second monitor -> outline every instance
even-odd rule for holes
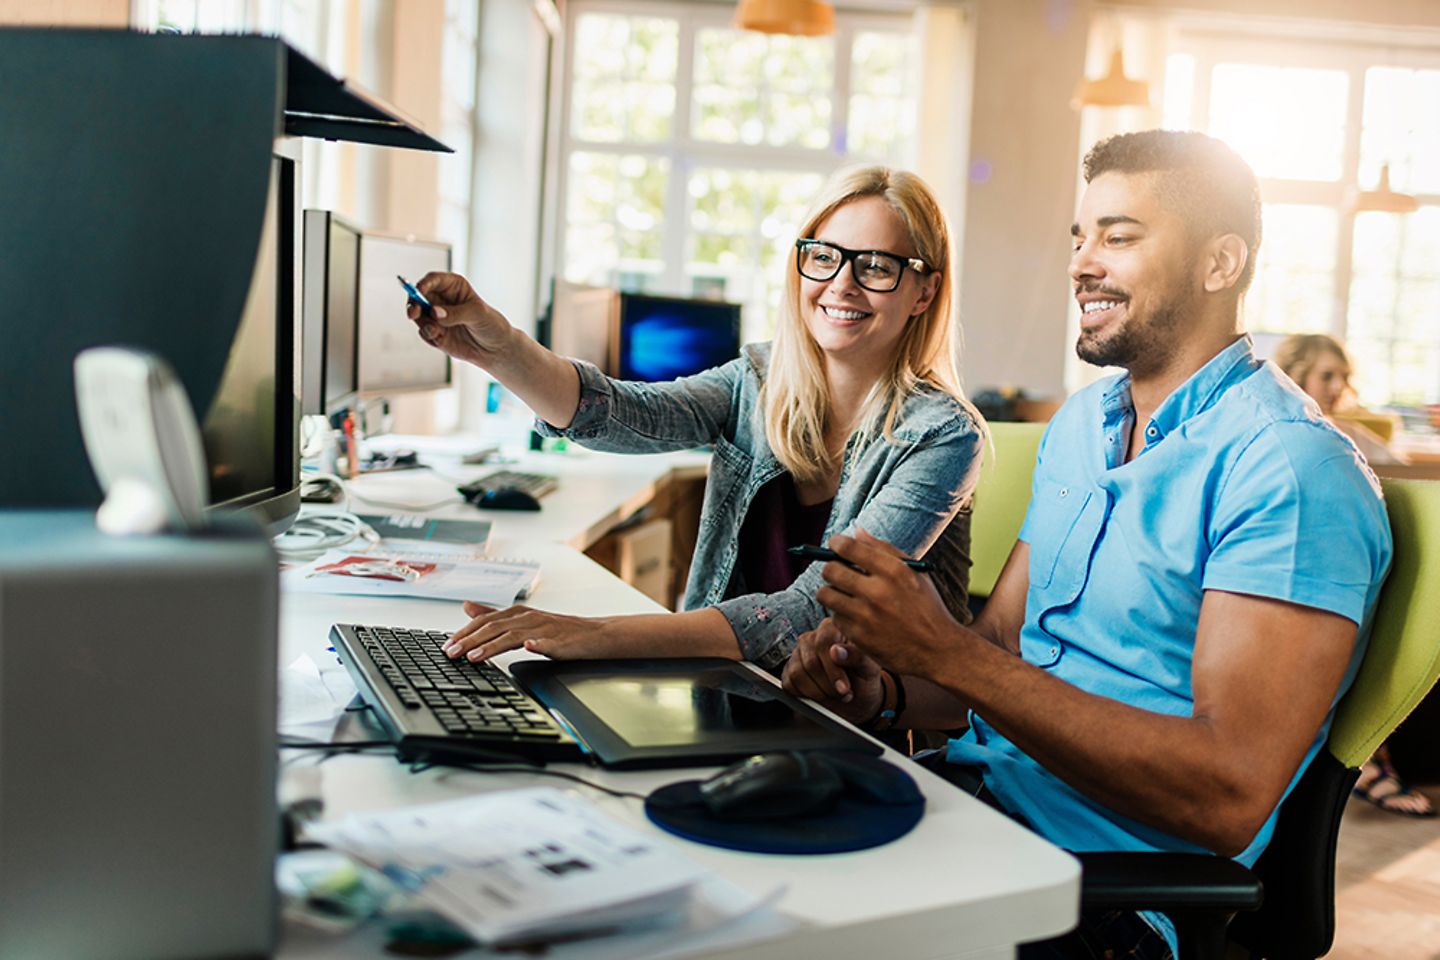
[[[612,349],[614,375],[625,380],[664,381],[694,374],[723,364],[739,355],[741,340],[741,306],[734,303],[623,293],[618,298]]]
[[[560,354],[593,363],[608,375],[631,380],[664,381],[690,375],[721,365],[738,356],[741,343],[741,306],[733,303],[629,293],[559,282],[555,289],[549,325],[548,346]]]
[[[431,271],[450,271],[451,255],[449,244],[365,231],[360,240],[358,308],[358,364],[356,379],[359,394],[395,393],[447,387],[452,380],[449,356],[424,342],[405,315],[406,296],[396,281],[397,274],[414,283]]]

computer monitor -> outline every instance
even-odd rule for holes
[[[241,319],[233,338],[215,399],[199,419],[209,472],[211,511],[227,513],[244,511],[273,531],[283,530],[297,514],[300,506],[298,440],[300,364],[299,285],[298,254],[300,250],[299,144],[281,141],[272,157],[269,193],[256,260]]]
[[[326,415],[346,406],[355,398],[356,388],[360,230],[329,211],[307,209],[304,214],[303,294],[302,413]]]
[[[450,357],[421,340],[415,327],[405,316],[406,295],[396,279],[398,275],[415,284],[428,272],[450,270],[452,250],[444,243],[368,231],[362,233],[359,249],[359,311],[357,389],[362,394],[386,394],[442,388],[451,383]]]
[[[546,345],[560,355],[590,362],[609,374],[611,362],[611,344],[617,308],[617,294],[613,289],[580,285],[556,280],[549,319],[549,341]]]
[[[690,375],[721,365],[738,356],[741,343],[741,305],[733,303],[622,293],[618,299],[615,333],[612,340],[614,376],[627,380],[664,381]]]

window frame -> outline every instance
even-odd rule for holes
[[[876,31],[913,35],[913,18],[907,14],[840,10],[836,14],[835,53],[829,145],[824,148],[718,143],[695,139],[691,130],[696,32],[702,28],[733,27],[733,8],[709,3],[651,2],[647,0],[576,0],[564,6],[564,41],[557,81],[554,138],[556,188],[554,195],[555,216],[549,228],[552,274],[558,283],[565,280],[571,157],[578,152],[616,156],[637,155],[666,160],[669,170],[661,226],[662,266],[652,289],[689,297],[690,284],[688,274],[691,231],[688,215],[688,184],[696,169],[722,168],[739,172],[784,172],[827,175],[839,167],[868,157],[835,150],[849,120],[851,58],[856,33]],[[678,23],[674,111],[669,139],[644,143],[633,141],[602,142],[580,139],[572,134],[572,101],[577,18],[592,13],[671,19]],[[727,299],[745,304],[748,330],[753,320],[747,315],[759,296],[741,297],[727,291]],[[911,91],[918,115],[920,89]]]
[[[1266,204],[1290,204],[1324,207],[1337,213],[1333,271],[1334,285],[1329,316],[1317,319],[1317,326],[1345,342],[1354,278],[1353,250],[1357,212],[1352,208],[1356,191],[1375,189],[1376,183],[1360,183],[1361,141],[1363,130],[1366,71],[1372,68],[1440,70],[1440,48],[1404,43],[1387,43],[1382,37],[1366,35],[1349,41],[1328,36],[1282,37],[1253,32],[1242,35],[1222,28],[1181,28],[1166,54],[1192,56],[1194,67],[1188,127],[1208,131],[1213,71],[1221,63],[1321,69],[1344,72],[1348,81],[1340,178],[1334,181],[1313,181],[1266,177],[1259,180],[1262,198]],[[1440,208],[1440,193],[1414,193],[1421,206]],[[1383,344],[1392,358],[1398,343],[1406,342],[1394,336],[1366,339]],[[1431,402],[1440,398],[1440,380],[1433,384]]]

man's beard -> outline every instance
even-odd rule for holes
[[[1112,366],[1124,368],[1135,374],[1162,367],[1174,350],[1175,343],[1174,332],[1180,327],[1185,311],[1178,297],[1168,297],[1143,322],[1132,316],[1117,330],[1106,336],[1082,329],[1075,348],[1078,357],[1084,362],[1103,367]]]

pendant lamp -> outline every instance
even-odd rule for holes
[[[816,0],[739,0],[733,25],[742,29],[767,33],[809,36],[829,35],[835,32],[834,8],[832,4]]]
[[[1097,79],[1083,79],[1077,86],[1071,105],[1077,110],[1085,106],[1148,106],[1150,102],[1149,84],[1142,80],[1132,80],[1125,76],[1122,49],[1117,45],[1111,56],[1109,68],[1105,75]]]
[[[1394,191],[1390,185],[1390,168],[1388,163],[1382,165],[1377,189],[1370,191],[1361,191],[1357,196],[1353,209],[1357,212],[1380,212],[1400,214],[1414,213],[1420,206],[1415,196]]]

